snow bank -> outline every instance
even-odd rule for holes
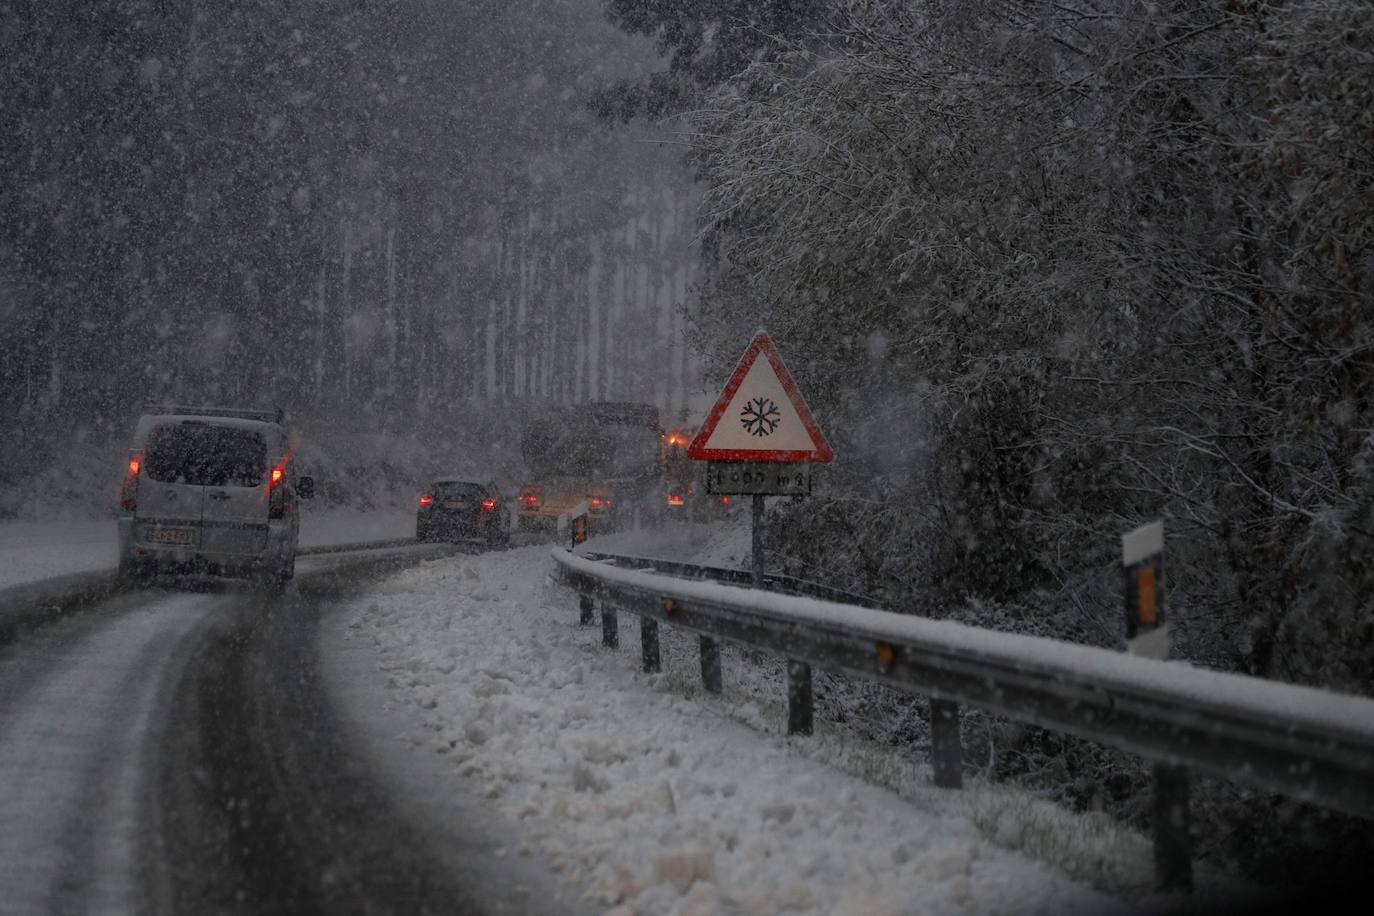
[[[738,510],[726,520],[706,523],[669,519],[659,526],[614,532],[590,538],[577,552],[613,553],[669,559],[703,565],[748,568],[751,561],[751,529],[747,512]]]
[[[66,575],[115,569],[118,559],[118,548],[115,522],[110,519],[99,521],[71,521],[36,523],[13,522],[0,524],[0,589]]]
[[[808,756],[809,745],[749,728],[739,721],[766,717],[748,700],[726,698],[685,697],[674,674],[645,675],[638,671],[634,620],[622,622],[622,652],[601,649],[599,628],[579,628],[572,594],[548,581],[548,547],[536,547],[436,561],[398,575],[346,609],[351,637],[374,645],[390,683],[426,712],[424,745],[449,759],[454,791],[479,792],[521,828],[520,854],[545,857],[553,869],[615,914],[786,913],[1087,913],[1128,912],[1127,906],[992,842],[959,804],[921,803],[861,782]]]

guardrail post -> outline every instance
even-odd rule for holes
[[[720,649],[718,643],[708,636],[703,635],[699,637],[700,651],[701,675],[704,689],[709,693],[722,693],[722,675],[720,659]]]
[[[1156,878],[1161,889],[1168,891],[1192,891],[1192,880],[1188,775],[1182,767],[1157,762],[1153,767],[1153,835]]]
[[[617,611],[612,607],[603,601],[601,608],[601,615],[603,642],[603,646],[614,649],[619,647]]]
[[[588,626],[594,622],[594,604],[591,591],[591,583],[584,577],[578,576],[579,594],[579,608],[580,612],[579,625]]]
[[[931,756],[934,784],[941,788],[960,788],[962,784],[962,752],[960,734],[959,707],[951,701],[931,698],[930,705]]]
[[[643,669],[645,673],[656,673],[661,671],[661,660],[658,636],[658,622],[647,617],[641,615],[640,623]]]
[[[810,665],[804,662],[788,660],[788,735],[803,735],[808,736],[813,733],[813,709],[812,674]]]

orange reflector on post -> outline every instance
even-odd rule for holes
[[[1152,626],[1156,624],[1158,619],[1158,610],[1156,600],[1156,574],[1153,566],[1146,565],[1139,568],[1138,575],[1139,610],[1139,621],[1141,625]]]
[[[895,657],[895,650],[891,645],[880,642],[877,645],[877,656],[881,666],[886,667],[891,665]]]
[[[675,606],[673,600],[668,598],[662,599],[662,606],[665,614],[671,614],[673,611]]]

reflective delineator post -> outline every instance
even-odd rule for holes
[[[1162,522],[1153,522],[1122,536],[1122,559],[1127,649],[1129,653],[1162,660],[1169,657],[1169,634],[1166,616],[1164,577],[1164,531]],[[1167,763],[1154,763],[1152,770],[1153,792],[1153,840],[1157,881],[1161,889],[1172,891],[1192,891],[1192,880],[1188,774],[1183,768]]]

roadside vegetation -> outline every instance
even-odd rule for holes
[[[775,508],[771,552],[779,566],[884,598],[893,609],[1097,645],[1122,644],[1118,536],[1146,521],[1164,518],[1174,654],[1197,665],[1374,696],[1374,157],[1374,9],[1360,0],[1141,3],[1113,0],[1031,5],[1000,0],[840,0],[832,3],[738,2],[673,5],[614,0],[613,19],[656,39],[673,60],[666,74],[608,89],[607,112],[678,116],[704,191],[702,291],[691,324],[716,378],[724,377],[755,325],[766,326],[793,367],[838,454],[816,497]],[[1356,872],[1374,846],[1370,824],[1205,783],[1194,806],[1202,850],[1238,858],[1250,872],[1277,881]],[[1138,820],[1147,815],[1134,761],[1033,729],[1000,730],[986,748],[994,774],[1032,781],[1060,799]]]

